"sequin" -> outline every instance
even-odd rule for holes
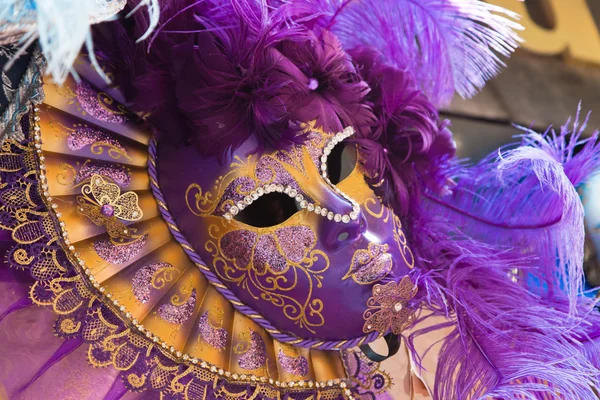
[[[117,149],[126,154],[125,148],[123,146],[120,142],[104,132],[88,127],[83,127],[71,132],[67,139],[67,144],[70,150],[79,150],[88,145],[96,143],[105,143]]]
[[[103,206],[102,204],[101,211],[102,215],[109,217],[113,216],[114,214],[114,208],[112,205],[108,204],[104,204]]]
[[[169,304],[164,304],[159,307],[158,312],[161,318],[168,322],[175,324],[180,325],[184,323],[190,318],[193,313],[196,302],[196,289],[193,289],[191,293],[189,298],[181,305]]]
[[[132,280],[132,291],[137,300],[144,304],[148,303],[152,287],[152,283],[158,272],[167,269],[175,269],[171,264],[164,262],[155,263],[149,264],[143,267],[136,272]]]
[[[278,355],[278,359],[279,363],[285,372],[295,376],[306,376],[308,373],[308,362],[306,358],[302,356],[289,356],[284,353],[282,349],[280,349]]]
[[[105,122],[116,123],[122,123],[126,121],[126,118],[124,114],[118,113],[109,109],[108,106],[101,103],[102,99],[101,95],[97,92],[88,84],[82,81],[77,84],[76,91],[77,98],[83,109],[93,117]],[[112,101],[107,95],[103,94],[103,96]]]
[[[125,187],[129,185],[131,181],[131,176],[128,170],[123,165],[92,163],[94,162],[87,162],[81,167],[76,176],[75,181],[76,184],[84,181],[93,175],[96,174],[109,178],[121,187]]]
[[[250,342],[249,349],[240,357],[238,361],[238,365],[242,368],[250,371],[258,369],[264,367],[266,363],[266,346],[262,337],[255,331],[251,329],[250,332]]]
[[[350,277],[356,282],[360,284],[368,284],[376,282],[386,276],[392,269],[392,259],[391,255],[387,253],[388,245],[381,245],[374,243],[369,243],[368,249],[359,249],[353,255],[348,273],[343,278],[344,280]]]
[[[225,349],[227,341],[227,330],[223,328],[213,327],[209,320],[209,311],[205,311],[199,319],[199,334],[202,339],[211,346],[217,350],[221,350]]]
[[[94,242],[93,246],[95,251],[99,257],[108,262],[114,264],[123,264],[128,262],[137,256],[137,255],[145,245],[147,240],[147,235],[145,235],[131,243],[120,245],[116,245],[107,240],[101,240]]]

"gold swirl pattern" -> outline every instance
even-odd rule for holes
[[[110,143],[101,141],[94,143],[90,146],[91,153],[98,155],[102,155],[105,149],[107,150],[107,154],[114,160],[118,160],[122,159],[130,161],[131,157],[128,156],[126,151]]]
[[[212,224],[208,227],[211,238],[205,243],[205,248],[213,257],[213,268],[222,281],[234,284],[246,290],[254,299],[268,302],[281,309],[285,317],[314,334],[314,327],[323,326],[325,322],[322,313],[324,304],[320,298],[313,298],[315,288],[322,288],[322,275],[330,266],[329,257],[322,251],[314,248],[316,244],[316,234],[312,227],[304,225],[264,229],[260,235],[248,230],[229,231],[222,225]],[[300,251],[291,249],[284,238],[295,233],[305,238]],[[304,296],[288,294],[297,287],[301,275],[308,281],[308,287]]]
[[[363,209],[371,216],[378,219],[383,219],[383,222],[388,222],[392,217],[394,233],[393,235],[395,243],[397,244],[404,261],[407,266],[412,269],[415,264],[415,258],[408,244],[406,236],[402,228],[401,220],[387,207],[380,203],[381,210],[376,211],[371,208],[378,202],[373,198],[367,198],[363,204]]]

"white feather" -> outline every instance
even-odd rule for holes
[[[47,62],[46,71],[58,83],[62,83],[70,73],[75,75],[72,66],[84,44],[90,55],[91,61],[100,74],[104,75],[93,55],[93,46],[90,29],[92,24],[113,19],[119,11],[123,9],[127,0],[2,0],[0,7],[0,20],[14,26],[20,26],[29,28],[20,40],[24,49],[37,39]],[[150,17],[150,29],[138,40],[145,40],[158,23],[159,15],[159,0],[142,0],[139,4],[128,16],[143,7],[147,7]]]

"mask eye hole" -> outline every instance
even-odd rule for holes
[[[259,228],[273,226],[281,223],[285,221],[299,210],[299,206],[295,200],[285,194],[275,192],[264,195],[260,197],[236,215],[234,219],[245,224]]]
[[[356,147],[350,143],[342,142],[333,148],[333,149],[327,158],[327,168],[328,176],[332,184],[337,184],[349,176],[356,166],[357,156]]]

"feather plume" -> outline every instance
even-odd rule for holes
[[[517,251],[499,251],[494,247],[471,239],[445,217],[419,217],[419,232],[411,244],[421,259],[418,282],[425,312],[419,319],[430,318],[432,314],[447,317],[447,322],[412,332],[406,339],[418,364],[426,354],[416,355],[412,344],[419,336],[443,328],[454,328],[442,341],[435,377],[434,399],[479,399],[483,398],[506,399],[522,398],[527,399],[555,398],[562,399],[597,399],[593,388],[599,384],[599,371],[594,367],[598,347],[589,334],[600,321],[593,309],[593,302],[581,297],[577,305],[581,315],[578,319],[570,315],[567,297],[560,293],[552,300],[540,298],[509,278],[510,269],[516,268],[528,270],[533,268],[534,257],[524,257]],[[592,357],[588,358],[583,346]]]
[[[365,134],[361,131],[356,141],[361,149],[361,158],[371,184],[379,196],[400,215],[405,216],[418,206],[422,190],[427,188],[435,193],[442,194],[448,191],[449,178],[443,167],[455,155],[455,146],[450,132],[447,128],[448,123],[440,120],[436,109],[418,88],[410,72],[386,63],[384,58],[371,48],[363,46],[355,49],[351,52],[354,61],[371,88],[365,100],[371,105],[375,118],[370,130]]]
[[[523,136],[522,146],[501,152],[497,162],[492,162],[498,155],[491,155],[479,164],[462,170],[456,178],[457,184],[452,195],[442,198],[429,194],[425,206],[426,212],[445,216],[472,237],[499,248],[518,249],[521,253],[536,256],[535,268],[527,274],[529,288],[542,296],[550,298],[566,290],[573,308],[577,297],[582,288],[583,276],[582,268],[584,241],[583,207],[575,187],[581,183],[600,167],[600,146],[597,142],[599,132],[594,132],[590,138],[580,139],[588,119],[580,126],[579,111],[571,127],[571,121],[562,126],[558,134],[552,129],[542,135],[529,131]],[[576,147],[582,147],[581,152],[575,153]]]
[[[348,125],[368,127],[374,117],[362,100],[368,92],[368,86],[360,78],[350,60],[332,34],[323,30],[312,31],[293,21],[288,6],[273,9],[261,0],[221,1],[172,0],[163,2],[160,26],[148,40],[136,46],[122,23],[111,29],[112,41],[98,40],[103,58],[111,62],[117,61],[117,81],[125,90],[134,110],[149,114],[149,119],[167,139],[195,142],[200,152],[205,155],[221,155],[238,147],[251,137],[257,145],[256,150],[284,148],[304,140],[299,122],[314,121],[326,130],[337,131]],[[136,17],[133,37],[146,29],[146,21]]]
[[[320,23],[339,37],[346,51],[362,46],[369,46],[380,52],[389,63],[412,73],[418,85],[436,106],[444,105],[450,101],[455,91],[466,98],[472,96],[491,78],[497,74],[503,65],[500,56],[508,56],[518,45],[519,39],[515,31],[523,28],[515,20],[519,16],[500,7],[477,0],[384,0],[372,1],[350,0],[298,0],[291,3],[298,3],[299,12],[312,12],[313,17],[319,15]]]

